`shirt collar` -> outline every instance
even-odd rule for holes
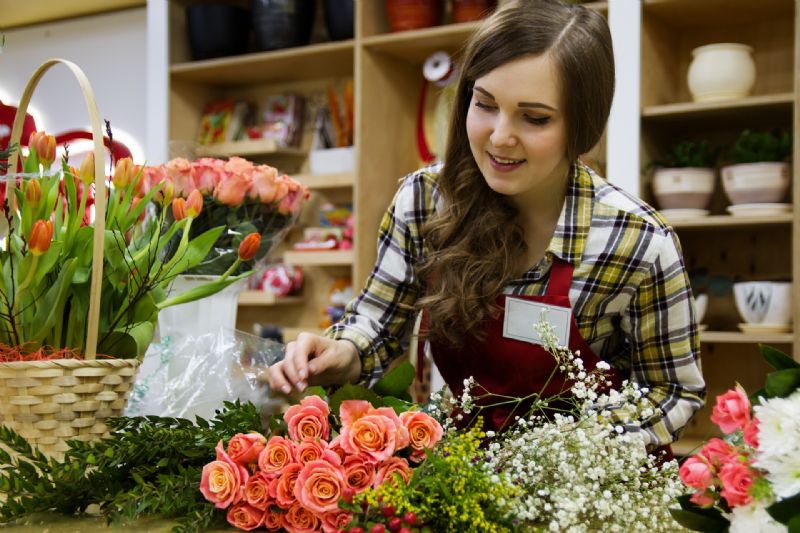
[[[571,176],[569,181],[564,203],[552,238],[546,251],[546,255],[549,261],[555,256],[574,265],[575,267],[579,266],[591,224],[594,189],[592,177],[589,170],[580,161],[572,164],[570,172]]]

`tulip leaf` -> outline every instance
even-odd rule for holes
[[[100,353],[120,358],[135,358],[143,356],[154,336],[155,326],[153,322],[146,321],[127,325],[124,329],[117,329],[103,334],[97,350]]]
[[[768,397],[773,398],[777,397],[782,398],[788,396],[800,387],[800,369],[786,369],[773,372],[767,376],[765,388]]]
[[[218,292],[236,281],[250,276],[253,272],[246,272],[237,276],[230,276],[227,278],[215,281],[193,288],[180,294],[162,301],[157,304],[158,309],[163,309],[175,305],[191,302],[209,296]]]
[[[380,379],[371,389],[380,396],[391,396],[398,397],[408,390],[414,379],[415,369],[409,361],[405,361],[393,369]]]
[[[371,390],[357,385],[347,384],[340,388],[329,397],[329,405],[331,412],[338,415],[342,402],[348,400],[367,400],[374,408],[382,407],[383,403],[380,397]]]
[[[36,268],[36,272],[32,283],[32,287],[38,287],[46,275],[55,267],[62,249],[62,245],[59,241],[54,241],[46,252],[40,256]]]
[[[43,298],[42,304],[38,305],[31,325],[36,328],[30,338],[36,342],[41,343],[44,339],[52,330],[56,319],[60,320],[64,319],[58,311],[63,309],[63,305],[69,290],[71,286],[71,282],[77,262],[73,257],[65,261],[62,270],[62,275],[59,275],[53,285],[48,289]]]
[[[765,360],[776,370],[790,369],[794,368],[795,369],[800,368],[800,364],[792,358],[783,352],[773,347],[761,344],[760,343],[759,348],[761,353]]]
[[[799,493],[791,497],[783,499],[771,505],[766,509],[770,516],[782,524],[788,524],[800,516],[800,493]]]
[[[177,259],[168,275],[172,276],[178,275],[195,266],[206,258],[214,244],[225,229],[225,226],[219,226],[206,231],[190,241],[182,256]]]

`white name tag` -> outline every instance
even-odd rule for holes
[[[505,306],[504,326],[503,333],[505,337],[524,341],[539,345],[544,344],[534,326],[545,319],[553,328],[559,345],[564,346],[568,345],[570,326],[571,310],[568,308],[520,299],[507,296]]]

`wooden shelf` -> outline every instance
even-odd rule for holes
[[[643,14],[654,16],[674,26],[687,28],[692,27],[712,26],[716,27],[726,25],[748,23],[784,17],[794,18],[794,3],[790,0],[686,0],[643,0]]]
[[[794,342],[794,334],[790,332],[788,333],[764,333],[758,334],[733,331],[704,331],[699,334],[702,343],[732,343],[734,344],[743,343],[789,344]]]
[[[352,40],[317,44],[275,51],[254,53],[237,56],[175,64],[169,69],[172,81],[185,81],[201,83],[206,85],[227,87],[252,85],[257,83],[282,82],[287,79],[298,80],[320,79],[334,77],[352,77],[354,61],[354,45]]]
[[[361,41],[367,50],[387,54],[413,64],[421,64],[433,53],[440,50],[452,52],[459,50],[468,37],[480,26],[480,22],[468,22],[466,23],[450,24],[428,28],[383,34],[365,38]]]
[[[238,305],[243,306],[263,306],[288,305],[301,303],[305,300],[299,296],[292,296],[278,297],[269,292],[254,290],[247,290],[241,292],[239,296]]]
[[[331,174],[297,174],[290,176],[310,189],[325,189],[338,188],[353,187],[355,183],[355,173],[333,173]]]
[[[288,251],[283,254],[283,261],[288,264],[298,266],[352,266],[355,256],[353,250],[332,250],[330,251]]]
[[[299,327],[301,328],[293,327],[286,327],[282,329],[283,333],[284,343],[296,340],[297,337],[300,333],[305,332],[312,333],[317,335],[321,335],[325,330],[321,328],[315,327]]]
[[[741,118],[742,114],[749,115],[759,114],[770,111],[784,111],[791,114],[794,101],[794,93],[778,93],[780,94],[760,95],[719,102],[685,102],[644,107],[641,112],[642,118],[649,121],[670,121],[691,118],[713,119],[737,117]]]
[[[197,156],[200,157],[261,156],[268,155],[298,157],[307,157],[307,152],[302,149],[281,147],[273,140],[266,139],[262,140],[249,140],[230,142],[226,142],[197,146],[196,151]]]
[[[146,0],[87,0],[75,1],[53,0],[37,0],[33,2],[21,2],[13,0],[0,0],[0,11],[3,15],[3,19],[0,25],[0,29],[7,30],[13,28],[102,13],[137,7],[146,6]]]
[[[716,215],[701,217],[680,219],[673,221],[669,221],[675,229],[697,229],[726,228],[744,227],[747,228],[757,225],[791,224],[793,221],[793,216],[790,212],[766,217],[736,217],[729,215]]]

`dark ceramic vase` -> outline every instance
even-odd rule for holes
[[[236,6],[221,4],[199,4],[189,6],[186,11],[187,29],[192,57],[196,60],[207,59],[240,54],[245,52],[247,48],[249,35],[249,19],[247,9]]]
[[[354,34],[354,5],[353,0],[324,0],[324,9],[325,21],[329,36],[332,41],[344,40],[353,38]]]
[[[251,0],[251,12],[256,50],[266,51],[305,45],[309,43],[314,20],[316,0]]]

